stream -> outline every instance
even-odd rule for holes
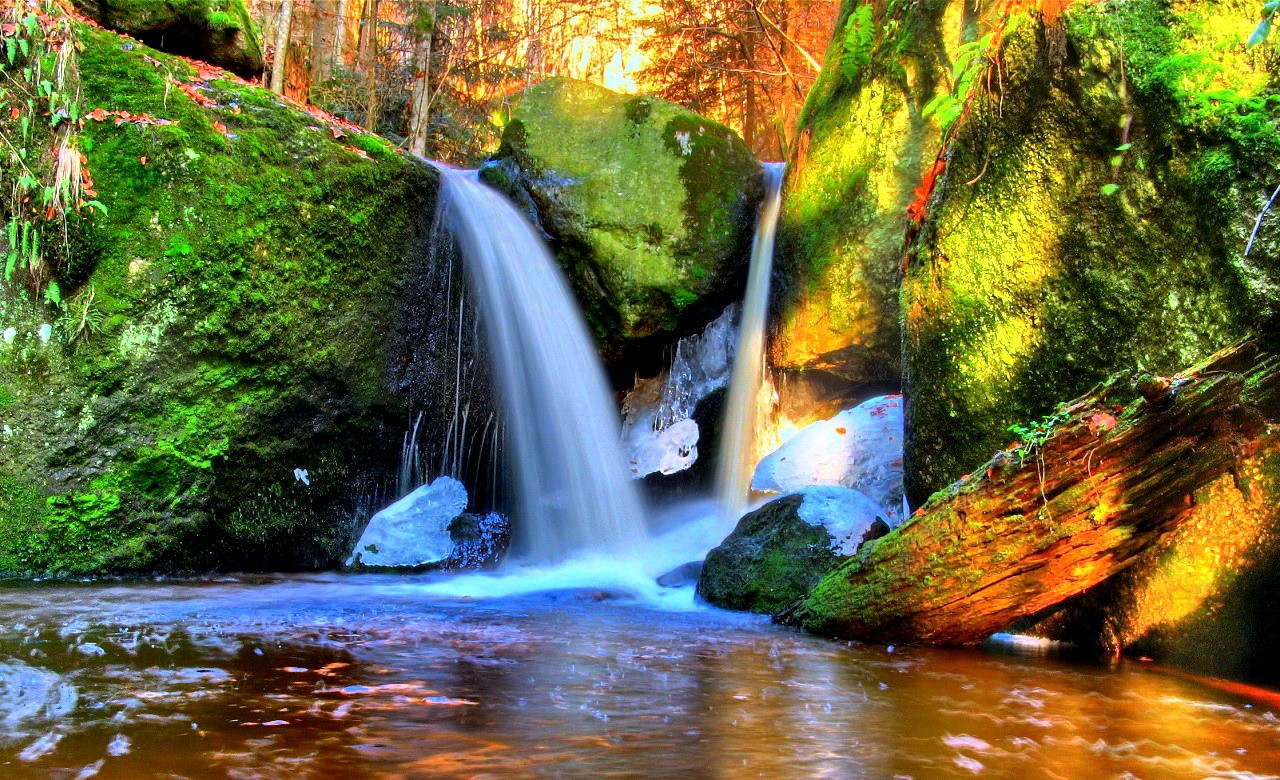
[[[5,777],[190,777],[273,778],[338,777],[883,777],[986,776],[1101,777],[1271,777],[1280,766],[1280,699],[1236,694],[1134,662],[1110,667],[1031,654],[836,643],[773,626],[766,619],[695,606],[685,590],[668,601],[590,588],[551,590],[484,600],[440,594],[441,578],[327,574],[89,583],[9,583],[0,586],[0,772]]]

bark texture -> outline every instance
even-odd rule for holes
[[[1145,373],[1113,380],[1059,410],[1052,424],[1033,429],[1028,441],[995,456],[985,467],[937,494],[900,529],[869,546],[821,581],[804,599],[778,615],[778,620],[824,634],[851,638],[947,645],[976,645],[991,634],[1080,593],[1124,569],[1193,513],[1196,491],[1233,472],[1243,460],[1252,456],[1279,416],[1280,360],[1249,342],[1230,347],[1188,372],[1165,378]]]

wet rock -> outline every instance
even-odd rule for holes
[[[703,561],[691,561],[675,568],[657,578],[657,584],[663,587],[676,588],[697,582],[701,574],[703,567]]]
[[[814,423],[806,427],[761,461],[753,477],[752,490],[785,493],[819,485],[841,486],[858,490],[882,509],[887,520],[894,524],[902,520],[903,488],[903,401],[901,395],[887,395],[870,399],[827,420]]]
[[[511,531],[510,522],[505,516],[495,513],[482,515],[462,514],[449,523],[448,532],[454,548],[441,567],[447,570],[475,570],[495,567],[502,559],[509,545]]]
[[[742,140],[730,129],[657,98],[620,95],[597,85],[556,77],[526,90],[504,135],[497,163],[482,170],[482,177],[533,207],[544,230],[553,240],[559,261],[569,273],[588,320],[610,356],[618,356],[628,343],[674,329],[692,312],[704,322],[740,292],[763,180],[762,169]]]
[[[885,534],[888,527],[884,511],[866,496],[849,488],[822,486],[777,499],[742,517],[733,533],[707,555],[697,587],[698,595],[713,605],[731,609],[767,613],[775,612],[802,597],[843,559],[855,553],[863,541]]]

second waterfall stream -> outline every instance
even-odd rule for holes
[[[765,371],[765,339],[776,228],[780,211],[785,163],[766,163],[766,190],[753,243],[746,292],[743,301],[739,334],[719,448],[715,488],[715,496],[721,516],[721,528],[726,535],[746,510],[752,473],[757,461],[755,441],[757,428],[763,421],[759,419],[759,399]]]

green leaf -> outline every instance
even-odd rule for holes
[[[1107,196],[1113,195],[1119,190],[1119,186],[1113,183],[1109,183],[1102,186],[1100,189],[1101,194]]]
[[[84,203],[85,207],[100,211],[104,215],[108,215],[108,210],[106,206],[97,200],[89,200]]]
[[[1110,163],[1112,167],[1118,167],[1122,165],[1123,161],[1123,155],[1115,155],[1110,158]]]
[[[1132,148],[1132,143],[1126,143],[1116,147],[1115,151],[1120,152],[1126,152]]]
[[[46,287],[44,293],[44,298],[46,302],[58,307],[62,308],[62,300],[60,288],[56,281],[50,281]]]

